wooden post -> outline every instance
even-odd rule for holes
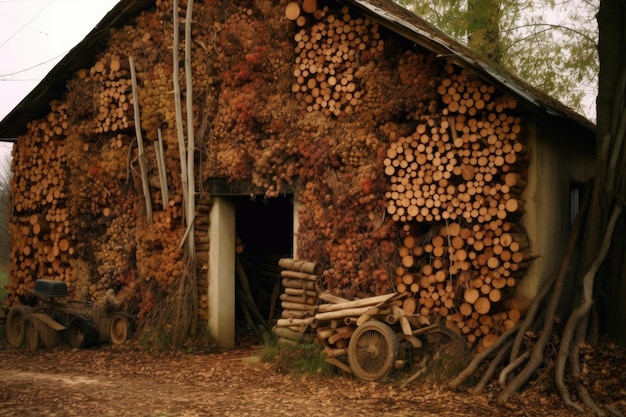
[[[153,221],[152,216],[152,209],[149,186],[147,171],[144,152],[143,141],[140,124],[139,101],[137,90],[137,80],[133,57],[129,55],[129,61],[131,73],[132,87],[134,110],[135,128],[138,146],[138,156],[142,179],[142,183],[148,224],[152,224]]]
[[[157,160],[157,165],[159,172],[159,176],[161,188],[162,196],[162,206],[165,211],[169,205],[169,194],[167,182],[167,176],[165,164],[163,142],[161,130],[162,129],[158,129],[157,132],[158,138],[158,142],[154,143]]]
[[[187,5],[185,27],[185,64],[187,123],[188,138],[187,163],[187,179],[189,189],[187,195],[188,200],[186,201],[188,226],[190,230],[188,242],[188,257],[190,265],[188,268],[189,277],[192,281],[192,302],[191,335],[195,335],[197,328],[197,311],[198,307],[197,302],[197,284],[195,262],[195,255],[196,253],[194,235],[195,203],[195,169],[194,165],[195,145],[195,138],[193,122],[193,95],[192,74],[191,51],[191,28],[193,4],[193,0],[188,0]]]

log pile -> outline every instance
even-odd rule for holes
[[[160,288],[171,288],[184,271],[183,252],[180,245],[184,232],[181,228],[177,227],[180,223],[177,219],[181,212],[180,206],[173,201],[166,211],[158,211],[153,214],[153,226],[137,232],[137,251],[139,276],[147,281],[154,280],[158,283]]]
[[[79,72],[79,76],[85,76],[84,83],[93,83],[101,87],[97,97],[97,108],[95,116],[96,123],[92,130],[95,134],[134,129],[134,122],[131,111],[132,105],[131,82],[128,64],[128,60],[106,53],[101,59],[97,61],[91,69],[88,78],[86,72]]]
[[[272,333],[278,337],[279,344],[290,346],[313,341],[312,335],[308,331],[313,320],[313,316],[318,304],[319,289],[318,285],[319,275],[318,266],[314,262],[289,258],[280,258],[278,263],[283,291],[279,296],[281,310],[281,314],[272,328]]]
[[[373,56],[380,55],[384,49],[384,43],[378,31],[378,25],[367,18],[353,17],[347,7],[343,7],[338,14],[329,12],[329,7],[317,8],[315,2],[308,2],[302,10],[315,19],[315,23],[298,31],[294,37],[296,58],[293,73],[294,81],[292,91],[299,102],[303,103],[309,112],[320,111],[324,114],[338,116],[342,114],[353,115],[363,93],[355,77],[355,73],[362,60],[367,61]],[[303,22],[298,26],[304,26],[304,15],[301,15],[296,3],[288,3],[286,10],[287,19]]]
[[[437,90],[444,106],[440,116],[422,118],[411,134],[397,137],[387,149],[384,165],[391,184],[386,196],[388,200],[387,211],[394,220],[403,224],[403,245],[397,250],[402,263],[396,268],[394,282],[397,290],[416,300],[416,307],[421,315],[442,315],[472,343],[489,334],[498,333],[515,325],[521,316],[518,310],[503,312],[503,302],[512,296],[512,289],[524,274],[530,260],[538,256],[530,250],[529,240],[519,221],[524,212],[523,190],[526,184],[528,153],[521,137],[521,119],[510,114],[518,106],[512,98],[505,96],[494,97],[494,88],[469,78],[464,72],[456,74],[451,66],[446,66],[446,73]],[[426,234],[420,233],[415,223],[433,225]]]
[[[7,287],[8,296],[7,305],[15,304],[21,298],[29,295],[36,279],[42,278],[66,280],[71,278],[70,259],[74,257],[76,237],[71,227],[70,211],[67,206],[67,178],[65,170],[66,154],[63,138],[69,126],[67,108],[63,102],[54,101],[50,112],[44,120],[30,122],[27,127],[29,134],[15,145],[11,170],[20,174],[13,176],[13,182],[9,192],[13,207],[9,228],[12,240],[10,273],[11,281]]]
[[[320,277],[318,267],[315,262],[299,260],[291,258],[283,258],[278,261],[278,265],[281,269],[280,276],[282,280],[281,284],[284,290],[280,297],[280,304],[282,311],[281,318],[288,320],[280,322],[279,326],[289,323],[289,318],[302,316],[314,310],[318,303],[319,289],[318,282]],[[299,328],[294,328],[291,330],[299,330]]]

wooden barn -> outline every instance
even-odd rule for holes
[[[236,343],[239,316],[271,322],[291,314],[285,305],[298,296],[314,304],[316,290],[349,299],[399,292],[405,297],[400,304],[406,311],[444,320],[473,346],[515,324],[540,287],[555,272],[586,181],[594,173],[594,125],[556,101],[485,62],[431,25],[389,0],[203,0],[188,8],[184,0],[173,14],[173,0],[122,0],[0,124],[0,137],[13,141],[10,232],[12,245],[7,307],[25,301],[38,278],[64,280],[75,299],[97,300],[111,288],[143,321],[178,303],[192,330],[228,348]],[[319,280],[310,291],[306,285],[286,292],[277,261],[282,258],[304,259],[318,264]]]

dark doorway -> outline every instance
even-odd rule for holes
[[[293,256],[293,196],[287,195],[281,197],[271,198],[255,197],[232,197],[235,204],[237,242],[236,265],[236,339],[243,344],[249,336],[257,339],[262,338],[263,329],[268,329],[279,316],[280,270],[277,263],[280,258]]]

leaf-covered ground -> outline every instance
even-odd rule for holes
[[[362,382],[345,375],[326,377],[284,375],[271,363],[261,363],[255,355],[261,347],[243,348],[221,353],[156,353],[130,346],[118,347],[103,347],[81,350],[62,347],[51,350],[26,351],[0,346],[0,416],[83,416],[87,415],[141,417],[194,416],[373,416],[537,416],[572,416],[574,412],[563,407],[559,397],[552,392],[548,378],[538,380],[522,394],[514,396],[505,409],[495,405],[495,387],[480,395],[465,390],[453,392],[438,386],[416,382],[400,389],[402,378],[398,376],[385,383]],[[626,357],[624,348],[607,343],[602,350],[585,349],[584,372],[586,382],[598,403],[607,403],[622,414],[626,413]]]

